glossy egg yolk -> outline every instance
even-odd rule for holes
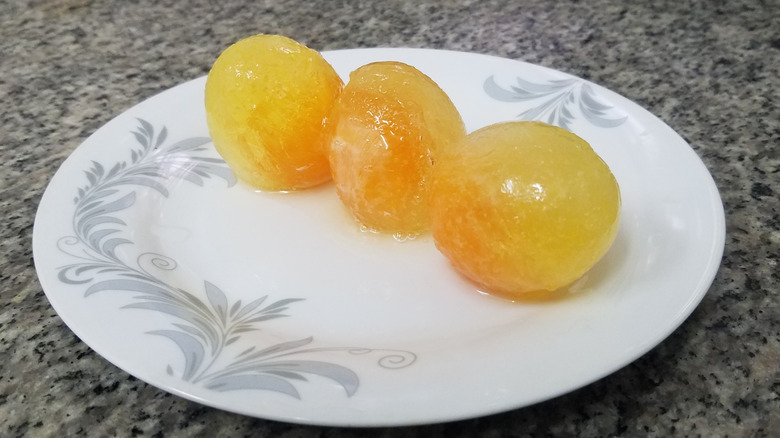
[[[551,291],[567,286],[585,274],[609,249],[617,234],[621,205],[619,187],[609,168],[585,141],[564,129],[538,122],[509,122],[492,125],[469,134],[456,150],[439,156],[434,171],[431,198],[431,227],[436,246],[462,274],[478,284],[487,292],[514,298],[526,292]]]
[[[288,38],[276,35],[255,35],[233,44],[220,55],[208,75],[205,92],[205,104],[208,128],[216,149],[241,180],[258,189],[272,191],[296,190],[317,185],[330,179],[327,152],[330,135],[326,120],[344,84],[335,71],[320,54]]]
[[[404,236],[415,235],[429,228],[428,198],[431,172],[438,153],[465,137],[465,128],[459,113],[449,98],[434,81],[413,67],[399,62],[379,62],[366,65],[354,71],[338,100],[333,113],[334,133],[329,156],[333,179],[339,196],[357,220],[369,229]]]

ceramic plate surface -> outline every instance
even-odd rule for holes
[[[388,236],[362,232],[339,201],[332,184],[293,194],[258,193],[237,182],[209,141],[203,105],[204,77],[190,81],[138,104],[99,129],[74,151],[52,179],[41,202],[34,228],[34,258],[41,283],[56,312],[83,341],[112,363],[140,379],[172,393],[214,407],[262,418],[321,425],[364,426],[421,424],[474,417],[529,405],[584,386],[626,365],[662,341],[691,313],[711,285],[722,255],[725,229],[723,207],[711,176],[687,143],[663,122],[625,98],[580,78],[526,63],[474,54],[416,49],[361,49],[323,53],[346,80],[350,71],[371,61],[398,60],[415,66],[439,83],[463,114],[469,132],[499,120],[538,119],[566,127],[587,140],[613,170],[623,192],[622,221],[616,242],[603,260],[559,300],[511,302],[481,294],[453,270],[427,235],[402,242]]]

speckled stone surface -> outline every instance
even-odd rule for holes
[[[608,0],[570,2],[528,1],[342,1],[178,2],[174,1],[102,2],[87,0],[22,1],[0,0],[0,210],[3,218],[0,233],[0,436],[158,436],[405,437],[636,436],[767,437],[780,435],[780,108],[780,5],[774,0],[628,2]],[[131,105],[177,84],[205,74],[220,51],[230,43],[255,32],[282,33],[320,50],[376,46],[442,48],[490,54],[536,63],[587,78],[632,99],[669,124],[689,142],[711,172],[721,192],[727,216],[727,238],[722,266],[709,292],[690,318],[663,343],[627,367],[580,390],[524,409],[447,424],[374,430],[306,427],[245,417],[213,409],[170,395],[132,377],[94,353],[67,328],[48,303],[34,272],[31,240],[34,215],[45,186],[63,160],[91,133]]]

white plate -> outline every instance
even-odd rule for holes
[[[724,212],[714,181],[688,144],[657,118],[630,101],[597,85],[556,71],[516,61],[466,53],[413,49],[367,49],[326,52],[325,56],[346,80],[348,73],[366,62],[395,59],[414,65],[438,82],[461,111],[469,131],[497,121],[536,118],[564,125],[589,141],[614,171],[623,193],[622,223],[616,242],[605,258],[575,286],[577,291],[555,300],[513,303],[481,294],[453,270],[426,236],[400,243],[387,236],[361,232],[337,199],[332,184],[296,194],[257,193],[236,182],[209,142],[203,106],[204,77],[187,82],[131,108],[94,133],[61,166],[43,196],[34,227],[34,256],[41,284],[58,314],[82,340],[119,368],[159,388],[213,407],[264,418],[322,425],[367,426],[420,424],[478,416],[525,406],[578,388],[621,368],[659,343],[684,321],[706,293],[719,266],[724,244]]]

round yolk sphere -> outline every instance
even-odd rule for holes
[[[379,62],[363,66],[351,73],[349,81],[339,97],[332,116],[335,131],[331,144],[329,157],[332,175],[339,197],[360,223],[372,230],[394,233],[403,236],[415,235],[429,228],[428,200],[430,176],[436,156],[441,150],[452,146],[465,136],[465,128],[459,113],[447,95],[435,82],[415,68],[399,62]]]
[[[480,285],[487,292],[515,299],[525,292],[552,291],[568,285],[582,276],[607,252],[617,235],[621,204],[618,184],[608,167],[584,140],[564,129],[538,122],[508,122],[492,125],[469,134],[455,150],[439,157],[434,168],[431,198],[431,229],[436,246],[463,275]]]
[[[343,86],[343,82],[329,63],[318,53],[288,38],[276,35],[256,35],[239,41],[228,48],[219,56],[208,75],[205,92],[205,104],[208,128],[216,149],[241,180],[258,189],[272,191],[296,190],[320,184],[330,179],[327,152],[330,135],[326,120]]]

